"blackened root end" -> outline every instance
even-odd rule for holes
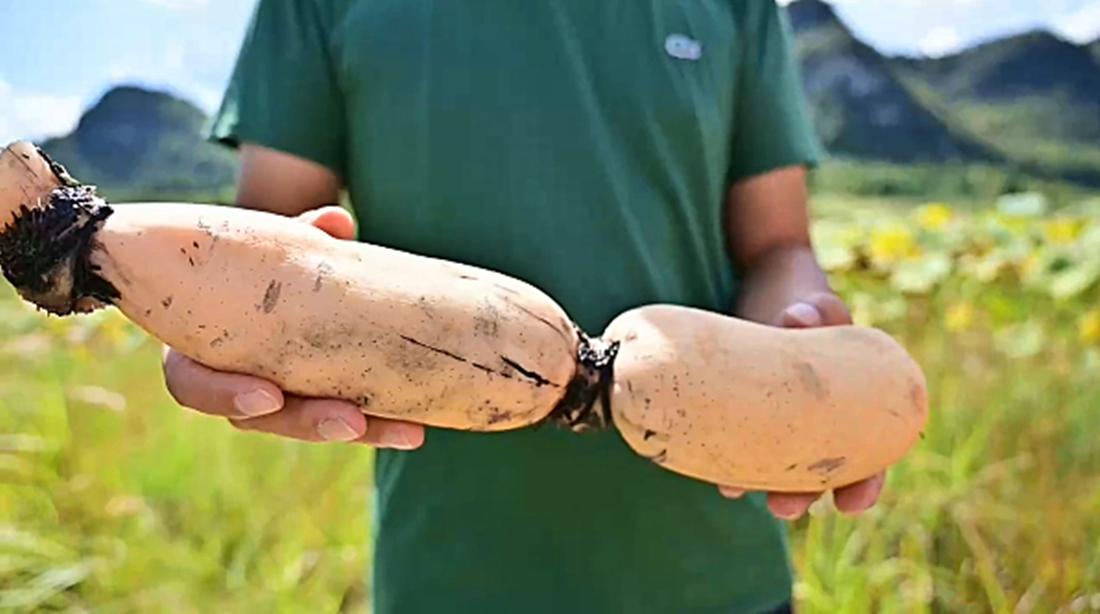
[[[93,187],[66,185],[51,192],[48,203],[39,208],[22,207],[12,222],[0,230],[0,269],[24,299],[53,314],[64,315],[89,310],[90,305],[111,303],[119,298],[119,292],[111,283],[99,275],[99,270],[91,262],[89,256],[95,245],[94,235],[104,220],[113,213],[113,209],[97,197]]]
[[[606,428],[611,424],[610,391],[613,380],[613,364],[619,348],[619,342],[606,342],[601,339],[588,337],[582,332],[578,331],[580,342],[578,349],[578,371],[568,385],[564,396],[547,419],[565,426],[576,432]]]

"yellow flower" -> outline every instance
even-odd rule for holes
[[[1033,227],[1033,221],[1025,217],[1016,217],[1007,215],[1000,213],[994,213],[989,217],[990,225],[990,229],[995,232],[1000,231],[1016,238],[1024,238],[1030,235],[1030,232]]]
[[[1042,231],[1045,241],[1051,244],[1060,245],[1066,245],[1074,243],[1083,229],[1083,221],[1071,218],[1056,218],[1042,223]]]
[[[911,231],[906,227],[894,224],[877,228],[872,233],[869,248],[871,259],[880,266],[888,266],[920,254],[920,250]]]
[[[916,210],[916,219],[920,227],[931,230],[938,230],[944,228],[948,223],[952,221],[955,215],[949,206],[943,203],[933,203],[922,206]]]
[[[1082,316],[1079,321],[1078,325],[1079,339],[1087,345],[1100,344],[1100,309],[1093,309]]]
[[[953,332],[958,332],[969,328],[973,321],[974,317],[974,309],[972,305],[968,303],[956,303],[947,309],[944,319],[946,328]]]
[[[1033,278],[1040,273],[1041,269],[1045,262],[1043,254],[1038,251],[1033,251],[1021,260],[1017,261],[1017,271],[1021,279],[1029,280]]]

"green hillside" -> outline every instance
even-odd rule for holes
[[[797,52],[801,62],[804,85],[819,134],[827,148],[834,153],[861,158],[893,162],[937,162],[992,159],[992,155],[965,134],[957,133],[913,97],[879,53],[856,38],[835,14],[831,6],[819,0],[800,0],[789,6],[789,14],[796,36]]]
[[[819,0],[799,0],[788,7],[802,66],[804,85],[811,100],[817,128],[830,152],[841,159],[873,162],[866,177],[858,178],[859,166],[844,162],[842,181],[891,194],[898,183],[870,185],[881,176],[882,163],[941,165],[953,184],[968,184],[975,173],[992,176],[982,168],[994,166],[1003,170],[1006,186],[1071,183],[1088,188],[1100,188],[1100,64],[1092,56],[1100,52],[1100,42],[1081,47],[1046,32],[1029,32],[984,43],[945,58],[887,58],[855,37],[828,4]]]
[[[1012,102],[1020,99],[1060,97],[1063,101],[1095,105],[1100,103],[1100,69],[1086,46],[1079,46],[1044,30],[1036,30],[987,42],[946,57],[935,59],[899,59],[898,64],[907,68],[930,83],[946,98],[954,100],[962,99],[995,102]]]
[[[205,142],[202,130],[207,119],[201,110],[190,103],[165,93],[122,85],[110,90],[82,116],[75,130],[66,136],[50,139],[41,144],[44,150],[63,164],[81,181],[99,186],[101,192],[115,201],[197,199],[220,201],[229,198],[238,172],[235,154],[224,148]]]
[[[1088,48],[1071,43],[1044,31],[1034,31],[989,42],[941,59],[896,58],[892,61],[898,73],[923,104],[944,118],[948,124],[966,132],[1024,172],[1050,178],[1058,178],[1100,188],[1100,66]]]

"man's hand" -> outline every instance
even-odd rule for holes
[[[326,399],[308,399],[285,394],[271,382],[244,375],[215,371],[196,362],[167,347],[164,354],[164,371],[167,388],[178,403],[205,414],[226,418],[233,425],[241,430],[257,431],[310,442],[360,442],[383,448],[412,449],[422,445],[425,435],[423,426],[364,416],[358,407],[345,401]],[[324,207],[297,216],[304,223],[309,223],[340,239],[353,239],[355,234],[354,222],[349,214],[339,207]]]
[[[817,292],[787,306],[774,321],[775,325],[788,328],[808,328],[848,324],[852,322],[848,309],[837,296],[829,292]],[[834,491],[834,503],[839,511],[850,514],[858,514],[870,508],[876,503],[882,488],[885,475],[881,473],[866,480],[838,489]],[[772,514],[782,519],[792,520],[801,517],[817,499],[823,496],[823,492],[808,493],[768,493],[768,506]],[[723,487],[719,490],[727,497],[736,498],[742,496],[745,490]]]

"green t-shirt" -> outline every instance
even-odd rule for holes
[[[731,181],[782,166],[815,162],[820,153],[804,108],[786,15],[770,0],[451,0],[260,0],[223,105],[213,125],[213,137],[227,143],[253,142],[316,161],[345,176],[365,241],[491,268],[533,283],[552,295],[584,329],[597,335],[616,313],[644,303],[669,302],[729,312],[737,286],[724,231],[724,198]],[[728,501],[711,485],[679,477],[633,454],[614,431],[578,435],[547,426],[495,435],[431,430],[421,451],[377,454],[373,596],[377,613],[752,612],[776,607],[790,598],[792,581],[783,526],[768,514],[762,495]]]

